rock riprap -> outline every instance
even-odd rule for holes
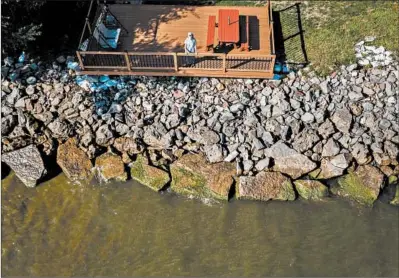
[[[148,160],[144,155],[138,155],[135,161],[130,165],[131,177],[135,180],[148,187],[156,191],[158,191],[165,187],[170,181],[169,175],[166,171],[153,166],[149,165]]]
[[[127,174],[125,170],[125,166],[120,156],[111,152],[108,152],[103,154],[96,158],[95,165],[100,181],[107,182],[114,180],[117,181],[127,181]]]
[[[137,76],[110,77],[106,76],[76,76],[74,69],[78,66],[73,57],[33,65],[30,58],[21,64],[15,64],[8,59],[1,72],[8,72],[2,82],[1,108],[2,118],[2,150],[3,154],[34,144],[42,153],[50,156],[56,154],[58,145],[72,137],[76,139],[72,153],[78,158],[76,163],[64,152],[60,164],[67,176],[73,179],[88,179],[90,164],[107,150],[115,151],[126,168],[137,154],[146,153],[150,161],[149,165],[165,169],[177,164],[183,153],[203,155],[203,160],[216,165],[203,167],[219,167],[220,163],[230,163],[235,170],[235,174],[253,177],[264,171],[282,172],[294,180],[308,175],[319,180],[337,177],[346,174],[350,165],[373,165],[382,170],[385,166],[396,170],[399,166],[399,132],[398,113],[399,65],[397,57],[380,48],[372,49],[364,46],[364,51],[392,58],[391,62],[374,67],[369,57],[372,68],[355,65],[342,66],[328,76],[318,76],[310,67],[291,73],[281,80],[153,77]],[[226,197],[227,188],[210,187],[207,181],[205,188],[210,195],[214,194]],[[190,165],[190,172],[193,176],[196,168]]]
[[[276,172],[269,172],[263,171],[254,176],[244,176],[240,177],[238,187],[238,198],[243,199],[259,200],[262,201],[275,200],[292,201],[296,198],[294,189],[291,181],[289,177],[287,177],[280,173]]]
[[[57,154],[57,163],[61,168],[66,176],[73,181],[82,181],[89,182],[93,175],[92,168],[93,167],[92,163],[84,151],[77,147],[77,140],[74,138],[70,138],[63,144],[58,147]]]
[[[40,153],[36,146],[30,144],[29,146],[10,152],[2,154],[2,161],[6,163],[15,173],[20,180],[28,187],[35,187],[38,181],[45,176],[47,172],[43,161]]]
[[[273,170],[281,172],[289,175],[294,179],[298,178],[303,175],[311,171],[317,167],[315,163],[305,156],[290,148],[282,142],[279,142],[264,151],[265,155],[274,159],[274,165]]]
[[[224,162],[209,164],[203,155],[199,154],[186,154],[169,166],[170,168],[172,178],[171,187],[173,191],[187,195],[191,195],[206,198],[213,198],[227,200],[232,186],[234,185],[236,169],[233,163]]]
[[[330,189],[332,193],[340,196],[345,197],[365,205],[371,206],[378,197],[379,194],[384,185],[384,176],[380,170],[370,165],[365,165],[363,166],[359,166],[355,171],[349,171],[349,173],[339,178],[337,183]]]
[[[296,189],[299,195],[303,198],[309,200],[313,200],[317,201],[329,196],[329,192],[328,187],[319,181],[315,180],[295,180],[294,183]]]

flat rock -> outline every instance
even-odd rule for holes
[[[234,179],[236,172],[236,168],[234,163],[223,162],[211,164],[208,163],[203,155],[199,154],[188,154],[181,157],[181,158],[170,165],[170,169],[172,178],[171,187],[175,192],[187,195],[190,195],[201,198],[213,198],[227,200],[231,187],[234,183]]]
[[[127,181],[127,175],[124,164],[120,156],[111,152],[108,152],[96,158],[95,165],[100,181],[107,182],[112,180],[121,181]]]
[[[340,151],[340,148],[337,142],[332,138],[331,137],[323,147],[322,154],[323,157],[329,157],[337,155]]]
[[[92,177],[92,164],[89,158],[84,151],[77,147],[77,140],[74,138],[70,138],[63,144],[58,147],[57,154],[57,163],[61,168],[66,176],[73,181],[89,181]]]
[[[359,166],[355,171],[351,171],[346,175],[338,179],[338,182],[332,186],[331,191],[333,194],[348,198],[362,204],[366,205],[371,206],[378,197],[381,188],[383,188],[384,182],[384,176],[382,172],[377,168],[370,165],[366,165],[362,166]]]
[[[130,165],[131,169],[131,177],[135,180],[144,185],[147,186],[155,191],[158,191],[165,187],[166,184],[170,181],[169,174],[165,171],[159,168],[152,166],[148,164],[148,160],[142,155],[138,155],[136,160]]]
[[[212,130],[207,127],[200,127],[196,128],[192,128],[188,130],[187,135],[189,137],[195,141],[201,144],[206,145],[210,145],[218,143],[220,140],[219,134]]]
[[[271,200],[287,200],[291,201],[295,200],[295,194],[293,186],[290,179],[282,174],[277,172],[268,172],[264,171],[259,173],[255,176],[241,176],[239,181],[238,190],[238,198],[243,199],[259,200],[264,201]]]
[[[347,132],[348,134],[352,123],[352,115],[348,109],[344,108],[342,109],[337,109],[333,115],[331,119],[337,129],[342,132],[346,134]]]
[[[15,173],[20,180],[28,187],[35,187],[38,181],[45,176],[47,172],[44,166],[44,164],[40,153],[36,146],[30,144],[29,146],[10,152],[2,154],[1,158]]]
[[[294,183],[296,189],[299,195],[303,198],[309,200],[320,200],[324,198],[329,196],[329,192],[327,187],[319,181],[313,180],[295,180]]]
[[[278,142],[269,148],[264,150],[265,157],[270,157],[274,159],[274,170],[280,172],[287,174],[294,179],[296,179],[305,174],[311,171],[316,168],[316,164],[309,159],[305,156],[290,148],[285,144],[281,142]]]

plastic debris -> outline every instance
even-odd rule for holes
[[[110,79],[108,75],[102,75],[101,77],[100,75],[99,81],[103,83],[109,81],[107,80],[111,80]]]
[[[69,61],[67,64],[67,68],[72,70],[76,70],[75,71],[79,69],[79,64],[76,62]]]
[[[19,57],[18,60],[19,63],[23,63],[25,60],[25,52],[23,51]]]
[[[115,80],[111,79],[112,80],[109,80],[104,84],[108,87],[114,87],[119,83]]]
[[[34,71],[38,70],[38,65],[36,63],[32,63],[31,65],[30,63],[30,68]]]
[[[30,77],[26,79],[27,84],[31,85],[35,84],[37,80],[35,80],[37,79],[33,76]]]

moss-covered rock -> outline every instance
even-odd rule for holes
[[[243,199],[248,199],[266,201],[271,199],[276,200],[287,200],[291,201],[295,200],[295,192],[292,184],[290,178],[278,172],[268,172],[264,171],[259,173],[255,176],[244,176],[240,177],[240,181],[238,187],[238,198]]]
[[[384,179],[384,175],[377,168],[370,165],[363,165],[365,166],[360,166],[354,171],[350,170],[348,174],[338,179],[338,183],[332,186],[331,191],[334,194],[345,197],[365,205],[371,206],[378,197],[380,190],[383,186]]]
[[[152,166],[148,164],[148,159],[141,155],[138,155],[136,160],[131,165],[131,175],[133,179],[150,188],[156,191],[160,190],[170,181],[169,174],[165,171],[161,169]]]
[[[188,154],[183,156],[172,164],[171,165],[170,169],[172,177],[171,188],[178,193],[187,195],[191,195],[202,198],[213,198],[227,200],[230,189],[234,182],[235,173],[236,173],[235,165],[231,163],[223,162],[211,164],[208,163],[203,155],[197,154]]]
[[[397,183],[396,188],[394,199],[393,198],[390,202],[390,204],[397,206],[399,206],[399,183],[398,185]]]
[[[127,175],[124,164],[120,156],[111,152],[108,152],[96,158],[95,165],[97,170],[98,176],[101,181],[107,182],[112,180],[121,181],[127,181]]]
[[[82,181],[89,182],[93,176],[92,167],[93,167],[92,163],[89,158],[84,151],[77,147],[77,140],[74,138],[70,138],[63,144],[58,147],[57,154],[57,163],[61,168],[66,176],[73,181]]]
[[[329,193],[328,189],[325,185],[318,181],[314,180],[297,180],[293,182],[297,190],[299,195],[303,198],[309,200],[320,200],[326,197],[328,197]]]

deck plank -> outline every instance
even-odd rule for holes
[[[183,52],[184,48],[183,44],[188,32],[193,32],[197,40],[197,46],[198,52],[206,52],[207,24],[208,16],[215,15],[218,23],[218,10],[223,8],[234,9],[238,9],[240,16],[250,16],[250,40],[253,47],[251,54],[258,54],[267,55],[271,54],[269,21],[267,7],[233,7],[211,6],[185,6],[143,5],[116,5],[108,5],[111,11],[130,33],[126,36],[121,38],[121,44],[117,51],[152,52]],[[231,54],[238,53],[244,53],[237,49],[224,49],[219,51]]]

